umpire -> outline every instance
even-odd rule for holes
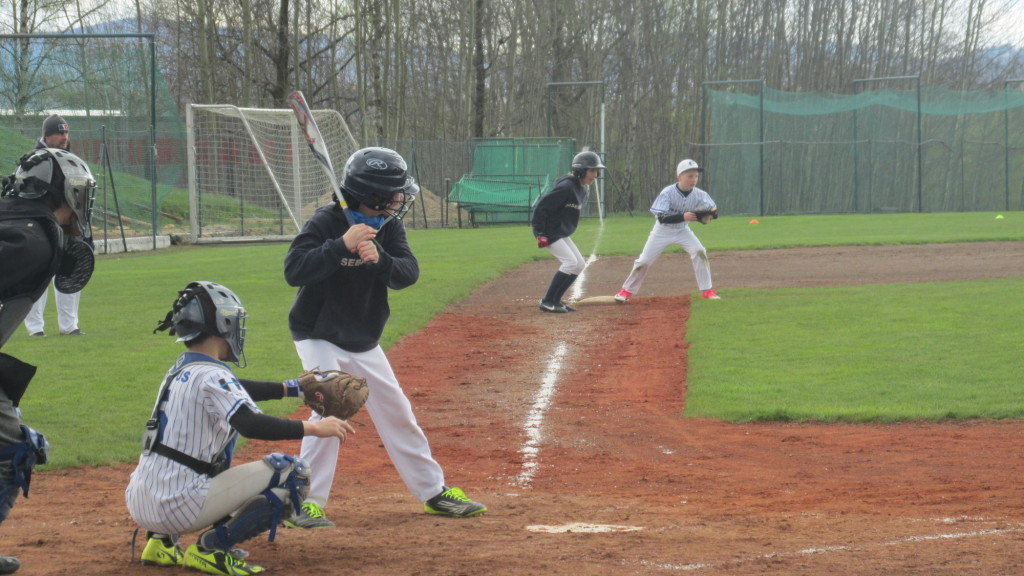
[[[94,265],[91,249],[80,239],[91,235],[90,218],[91,204],[96,184],[87,165],[71,152],[55,149],[41,149],[22,156],[15,174],[5,179],[0,204],[0,307],[0,349],[4,346],[28,313],[33,303],[55,278],[58,288],[64,291],[79,291],[89,280]],[[19,403],[37,368],[5,353],[0,353],[0,524],[6,519],[21,490],[27,497],[33,465],[46,462],[48,444],[42,435],[22,424]],[[0,574],[12,574],[20,568],[17,557],[0,556]]]

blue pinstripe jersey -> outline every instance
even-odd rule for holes
[[[691,192],[685,196],[675,183],[663,188],[649,209],[654,215],[663,214],[677,214],[709,209],[717,205],[707,192],[697,187],[693,188]],[[664,226],[677,227],[688,226],[686,222],[672,224],[658,224]]]
[[[161,405],[162,435],[161,442],[169,447],[205,462],[212,462],[221,453],[226,452],[229,459],[234,446],[229,420],[243,404],[256,413],[261,412],[227,365],[202,354],[186,352],[180,356],[167,375],[178,373],[170,384],[167,400]],[[188,529],[197,518],[207,494],[210,477],[156,453],[142,455],[126,490],[126,501],[132,517],[142,526],[151,531],[170,534],[179,534]]]

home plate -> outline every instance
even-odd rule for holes
[[[554,533],[597,533],[626,532],[641,531],[643,527],[605,524],[574,523],[558,526],[534,525],[527,526],[526,529],[531,532]]]

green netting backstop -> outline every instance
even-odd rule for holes
[[[756,215],[830,213],[985,211],[1024,210],[1024,92],[1011,90],[984,92],[958,92],[937,88],[914,90],[878,90],[849,95],[818,93],[790,93],[766,89],[754,95],[722,90],[706,90],[707,117],[705,142],[700,145],[707,171],[703,183],[726,213]]]
[[[558,176],[569,172],[572,158],[575,152],[575,140],[570,138],[482,138],[471,141],[473,163],[471,172],[465,175],[453,186],[448,199],[470,213],[474,224],[514,222],[528,222],[533,206],[541,195],[549,190]]]

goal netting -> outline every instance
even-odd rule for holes
[[[229,105],[193,105],[187,109],[190,218],[193,242],[287,238],[294,235],[317,208],[331,202],[331,186],[323,170],[312,154],[291,109],[264,109],[240,108]],[[322,133],[339,179],[345,160],[359,148],[342,116],[335,110],[315,110],[313,115]]]

